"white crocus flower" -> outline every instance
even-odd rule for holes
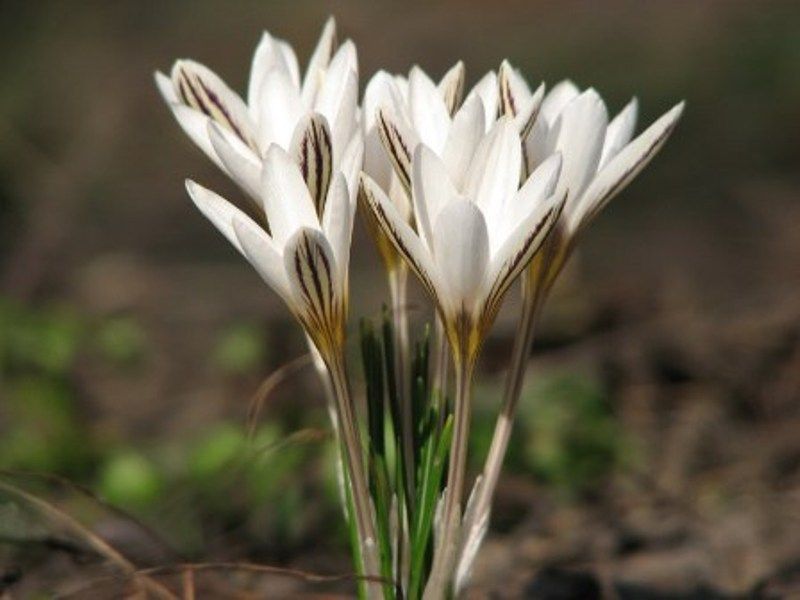
[[[361,140],[356,138],[350,145],[342,162],[342,169],[332,175],[323,204],[317,204],[309,192],[300,167],[291,156],[277,144],[270,146],[266,153],[260,175],[260,193],[263,215],[269,226],[269,232],[231,203],[209,190],[191,181],[187,181],[187,189],[198,208],[252,265],[266,282],[286,303],[302,324],[322,355],[342,340],[347,302],[347,279],[352,226],[356,200],[356,181],[363,151]]]
[[[329,179],[319,173],[335,171],[350,141],[357,133],[357,100],[358,70],[355,46],[349,40],[335,49],[335,21],[328,19],[302,81],[295,53],[289,44],[264,32],[253,57],[246,102],[207,67],[188,59],[176,61],[169,77],[160,72],[155,74],[158,87],[182,128],[198,146],[258,203],[260,164],[273,143],[288,152],[300,166],[316,204],[327,195],[327,190],[321,185]],[[313,142],[329,149],[323,158],[312,156],[309,151]]]
[[[519,179],[522,158],[519,134],[510,118],[503,118],[481,139],[468,167],[463,190],[459,190],[443,160],[425,144],[418,144],[412,163],[411,176],[416,232],[412,229],[380,187],[367,175],[362,176],[363,193],[367,204],[382,231],[406,260],[436,304],[452,352],[456,383],[453,438],[441,519],[442,532],[438,539],[431,579],[427,582],[426,597],[440,597],[448,587],[457,554],[471,405],[471,382],[479,349],[509,287],[534,256],[560,213],[565,194],[554,193],[562,161],[557,155],[542,164],[520,190]]]
[[[491,323],[504,293],[537,250],[559,213],[564,194],[553,194],[560,169],[560,158],[555,156],[545,162],[522,188],[518,189],[521,156],[518,132],[509,119],[501,119],[480,142],[468,167],[463,191],[459,190],[441,158],[425,144],[419,144],[415,152],[412,166],[414,214],[418,232],[414,232],[382,189],[368,176],[361,177],[366,200],[382,230],[408,262],[436,303],[454,347],[471,355],[477,350],[478,341]]]
[[[280,296],[303,327],[329,371],[335,406],[337,433],[341,435],[349,480],[352,485],[352,498],[365,572],[372,575],[379,572],[374,518],[371,510],[361,442],[344,364],[345,327],[348,303],[348,265],[357,192],[357,175],[362,162],[363,142],[357,136],[348,147],[341,161],[341,168],[333,174],[323,202],[319,203],[312,197],[301,169],[293,157],[277,144],[272,144],[266,151],[260,176],[260,192],[263,214],[269,226],[269,232],[232,204],[213,192],[191,181],[187,181],[187,190],[198,208],[251,264],[270,287]],[[370,598],[378,593],[372,590]]]
[[[523,306],[501,409],[483,472],[473,491],[465,523],[456,578],[456,592],[468,582],[473,563],[488,527],[492,500],[511,434],[514,417],[521,392],[527,358],[539,312],[557,277],[574,249],[580,234],[591,221],[649,162],[664,144],[674,129],[683,111],[684,103],[680,102],[633,140],[639,104],[634,98],[609,122],[606,106],[596,91],[590,88],[582,93],[570,80],[556,85],[543,100],[538,117],[524,142],[526,171],[532,170],[554,152],[560,152],[563,162],[557,190],[569,190],[569,195],[560,219],[523,277]],[[524,98],[524,79],[509,69],[508,101],[501,101],[501,111],[506,115],[520,97]]]

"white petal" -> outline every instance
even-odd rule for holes
[[[170,78],[160,71],[156,71],[154,77],[158,90],[165,101],[169,104],[175,104],[180,102],[179,98],[178,98],[172,81]]]
[[[244,254],[243,249],[233,230],[233,220],[235,216],[244,221],[253,221],[247,215],[231,203],[214,192],[192,181],[187,179],[185,183],[187,191],[194,203],[200,211],[228,240],[240,253]],[[253,222],[254,227],[259,226]]]
[[[175,104],[170,106],[176,119],[183,130],[197,146],[201,148],[206,155],[219,167],[225,172],[229,173],[216,153],[211,143],[208,132],[208,125],[211,121],[208,117],[196,110],[181,104]]]
[[[244,255],[266,283],[287,303],[291,303],[292,296],[288,279],[285,270],[283,257],[276,247],[273,241],[263,230],[250,220],[242,219],[239,214],[232,217],[232,229]]]
[[[556,153],[543,162],[533,173],[518,192],[506,211],[506,224],[502,230],[509,232],[513,230],[531,211],[537,205],[553,194],[557,185],[562,165],[562,157],[560,153]]]
[[[391,184],[391,180],[395,176],[394,172],[394,168],[384,147],[381,138],[380,133],[377,128],[373,128],[365,135],[364,140],[365,149],[363,169],[371,178],[375,180],[382,189],[388,190]]]
[[[397,250],[406,260],[434,301],[440,301],[442,291],[440,275],[432,256],[419,237],[411,228],[398,211],[393,203],[379,186],[368,175],[361,175],[361,187],[365,201],[381,230],[394,245]]]
[[[442,208],[446,205],[457,200],[462,199],[448,176],[446,167],[441,159],[429,148],[423,144],[419,144],[415,152],[412,171],[413,189],[412,197],[417,225],[417,229],[429,252],[433,252],[433,227]]]
[[[293,48],[289,43],[283,40],[276,40],[279,52],[282,56],[284,63],[293,83],[299,90],[301,86],[298,60]]]
[[[466,200],[455,200],[445,205],[439,213],[434,226],[434,251],[435,261],[445,281],[450,310],[463,310],[472,315],[486,276],[489,259],[489,239],[486,220],[481,212],[475,204]]]
[[[618,153],[598,175],[580,199],[568,222],[570,231],[574,231],[582,227],[595,215],[645,167],[670,136],[682,114],[685,104],[682,102],[663,115],[641,134]]]
[[[503,238],[501,228],[503,221],[502,217],[507,204],[513,197],[519,186],[521,162],[521,146],[518,132],[509,117],[502,117],[481,142],[470,165],[465,188],[468,197],[478,204],[485,216],[492,235],[492,247]]]
[[[451,178],[458,189],[463,189],[466,179],[467,170],[486,129],[485,122],[485,115],[481,99],[474,97],[462,105],[455,115],[442,153],[442,157]]]
[[[413,126],[421,141],[430,147],[439,155],[443,151],[451,121],[448,109],[441,94],[428,76],[419,67],[413,66],[409,76],[409,102],[411,119]]]
[[[282,247],[288,239],[301,227],[306,227],[319,229],[319,220],[316,213],[307,187],[298,166],[286,151],[276,145],[272,145],[267,151],[262,171],[262,199],[272,235],[278,245]]]
[[[261,162],[258,156],[236,136],[215,122],[208,120],[208,133],[211,144],[216,154],[220,158],[225,170],[244,191],[260,204],[260,191]]]
[[[602,169],[632,138],[635,129],[638,113],[638,101],[634,97],[613,120],[609,124],[607,129],[601,158],[598,170]]]
[[[315,104],[316,110],[325,116],[330,124],[334,151],[334,166],[338,165],[345,147],[350,140],[356,128],[358,92],[358,79],[357,72],[351,68],[344,70],[336,65],[348,65],[346,61],[334,61],[325,78],[325,82],[320,90],[318,98]]]
[[[363,165],[365,148],[364,143],[360,135],[355,134],[348,145],[344,152],[342,160],[339,166],[339,170],[344,176],[347,183],[349,196],[351,200],[351,210],[355,210],[355,200],[357,195],[358,177]]]
[[[329,191],[322,223],[322,228],[332,247],[338,266],[338,276],[341,281],[346,278],[349,258],[353,221],[349,191],[344,177],[341,173],[337,173],[333,180]]]
[[[581,195],[596,173],[604,143],[607,124],[607,113],[605,105],[595,90],[589,89],[571,101],[561,113],[550,134],[555,141],[553,149],[562,152],[563,162],[559,190],[569,189],[569,197],[566,210],[568,215],[576,199]]]
[[[547,121],[543,116],[540,108],[539,115],[535,120],[528,135],[524,140],[525,152],[525,156],[528,172],[533,172],[552,152],[548,144],[549,136],[549,127]]]
[[[259,145],[263,152],[271,144],[277,144],[285,149],[289,148],[295,129],[299,120],[304,113],[298,92],[286,72],[280,69],[272,69],[263,78],[259,99]]]
[[[317,93],[322,81],[323,75],[329,64],[335,47],[336,27],[334,17],[330,17],[325,24],[316,47],[309,61],[302,87],[302,98],[303,104],[307,107],[312,106]]]
[[[476,95],[480,98],[484,106],[485,114],[485,121],[487,128],[495,122],[498,113],[499,101],[497,77],[492,70],[482,77],[469,93],[465,102]]]
[[[285,73],[296,88],[299,88],[296,59],[293,52],[286,42],[276,39],[268,32],[264,31],[255,51],[253,57],[248,85],[248,105],[250,113],[254,120],[258,121],[261,116],[260,108],[264,77],[272,70],[276,69]]]
[[[573,81],[565,80],[555,85],[551,91],[546,96],[542,104],[541,113],[548,125],[552,125],[565,106],[581,93]]]

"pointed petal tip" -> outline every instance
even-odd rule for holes
[[[204,192],[211,192],[204,187],[191,179],[187,178],[184,182],[185,189],[194,205],[203,212],[203,207],[208,204],[208,200],[207,196]]]
[[[602,103],[602,98],[598,91],[593,87],[589,87],[581,93],[579,97],[585,99],[590,99],[594,101],[601,101]]]

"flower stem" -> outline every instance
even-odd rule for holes
[[[343,353],[340,348],[328,365],[332,382],[347,474],[351,487],[354,516],[361,544],[361,553],[363,560],[364,576],[379,576],[380,570],[377,552],[377,536],[371,505],[364,462],[363,450],[348,381]],[[369,598],[380,598],[382,594],[382,585],[376,581],[367,584]]]
[[[523,308],[513,347],[510,367],[506,381],[500,414],[499,413],[490,447],[481,476],[481,484],[476,493],[474,508],[470,522],[465,524],[466,528],[461,545],[461,550],[482,542],[480,538],[486,531],[486,525],[490,515],[492,502],[512,432],[514,420],[521,392],[530,350],[541,305],[540,287],[530,273],[526,273],[523,278]],[[471,564],[459,564],[457,571],[461,577],[467,577],[471,569]],[[461,556],[460,561],[474,559],[476,552]],[[459,581],[459,587],[465,582]]]
[[[406,499],[412,509],[416,495],[413,410],[409,385],[409,375],[407,361],[409,354],[409,342],[407,308],[407,284],[408,270],[404,267],[398,267],[389,272],[389,279],[394,335],[394,360],[395,382],[401,413],[401,449],[403,458]]]
[[[433,377],[431,386],[431,390],[435,392],[443,403],[447,393],[447,373],[450,363],[448,354],[450,349],[447,340],[447,335],[444,330],[444,325],[440,316],[437,313],[433,342],[433,349],[434,353],[433,360]],[[442,410],[442,417],[440,425],[444,425],[444,414],[446,411]]]
[[[452,582],[456,556],[459,544],[461,521],[461,511],[464,488],[471,416],[471,388],[475,362],[472,356],[460,356],[454,361],[456,384],[454,410],[454,426],[449,459],[447,483],[440,527],[441,533],[437,542],[431,574],[423,595],[425,600],[439,600],[445,597]]]

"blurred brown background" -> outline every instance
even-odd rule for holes
[[[304,65],[326,16],[335,14],[341,37],[356,40],[362,85],[378,67],[403,73],[416,62],[437,78],[457,59],[465,59],[470,84],[507,57],[536,84],[569,77],[583,87],[595,86],[615,114],[633,94],[641,101],[640,129],[681,99],[688,101],[684,119],[663,151],[592,227],[546,312],[541,336],[534,349],[529,397],[498,501],[497,524],[476,577],[478,595],[546,597],[553,585],[591,593],[740,593],[790,588],[800,562],[800,66],[800,3],[763,1],[445,2],[200,2],[3,2],[0,16],[0,468],[55,472],[81,482],[155,526],[181,557],[245,560],[332,572],[347,571],[344,535],[329,524],[340,518],[325,480],[325,439],[280,445],[292,432],[325,429],[313,372],[299,370],[271,395],[260,416],[259,434],[273,446],[264,460],[273,475],[249,474],[250,487],[219,480],[226,465],[242,456],[250,400],[263,378],[304,351],[303,339],[277,299],[191,205],[182,186],[187,176],[232,197],[239,192],[182,134],[156,92],[151,74],[183,56],[200,60],[243,91],[253,49],[263,28],[291,42]],[[0,566],[22,590],[59,589],[75,576],[74,560],[19,542],[43,537],[0,506]],[[474,448],[477,461],[488,436],[514,329],[514,296],[497,324],[484,361]],[[86,516],[86,522],[146,564],[159,563],[154,541],[132,526],[51,485],[41,493]],[[377,316],[386,293],[371,244],[359,224],[352,278],[353,316]],[[278,478],[268,464],[289,465]],[[428,315],[420,294],[418,323]]]

